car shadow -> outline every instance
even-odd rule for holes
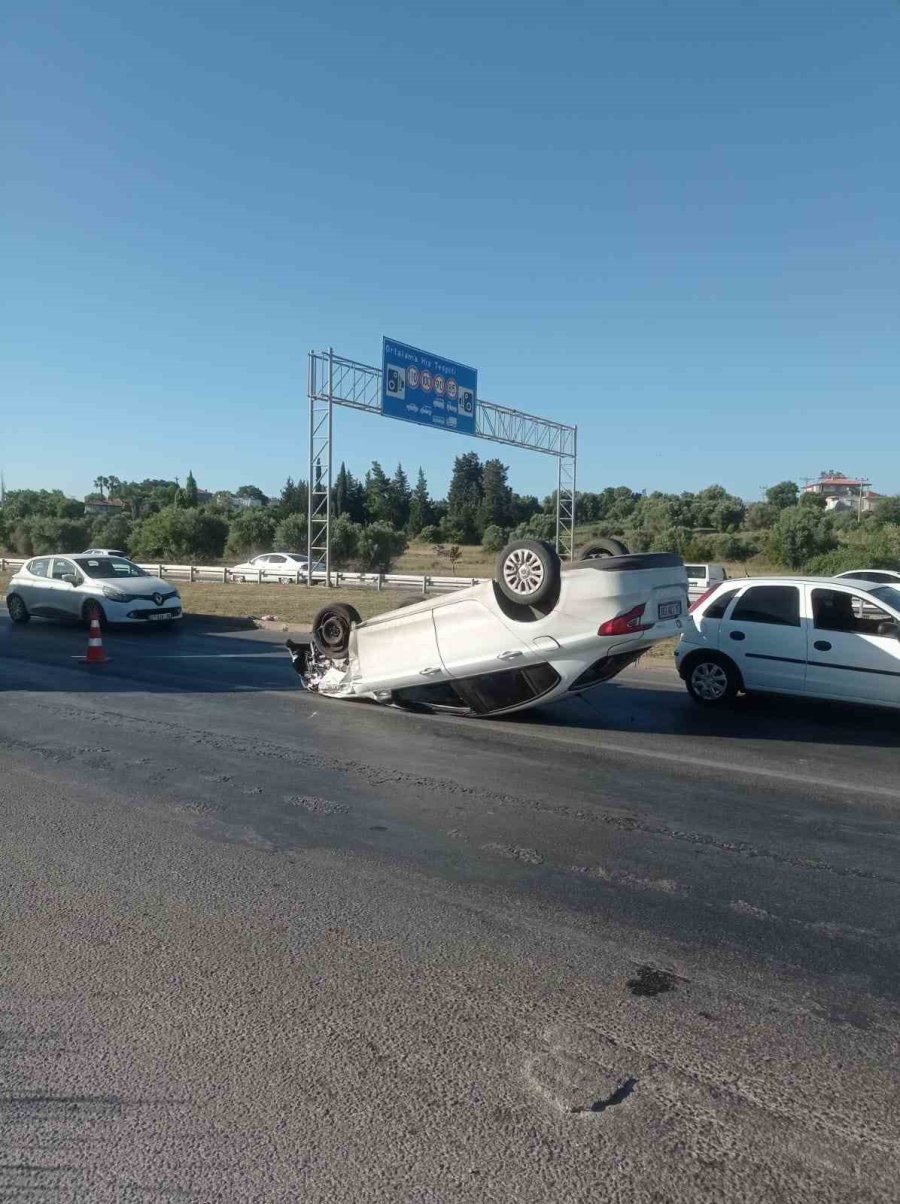
[[[741,696],[723,709],[705,709],[692,701],[686,691],[624,680],[609,682],[587,692],[519,715],[520,724],[613,732],[758,741],[796,742],[879,748],[900,748],[900,711],[771,695]]]
[[[0,617],[0,691],[7,694],[13,690],[75,692],[227,693],[257,691],[296,691],[299,685],[281,634],[249,630],[247,622],[193,615],[168,626],[109,628],[102,633],[105,664],[85,664],[88,632],[81,624],[47,622],[36,619],[24,626],[15,626],[4,616]]]

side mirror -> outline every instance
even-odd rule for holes
[[[877,631],[877,635],[900,640],[900,623],[893,621],[886,621],[879,624]]]
[[[79,577],[74,574],[66,574],[61,577],[61,580],[74,587],[79,583]]]

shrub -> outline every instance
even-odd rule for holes
[[[417,537],[422,542],[428,544],[433,545],[439,542],[441,538],[441,533],[440,528],[436,525],[429,525],[421,529]]]
[[[141,523],[132,540],[132,555],[150,560],[164,558],[179,561],[192,561],[221,558],[228,535],[228,524],[221,518],[195,510],[169,506],[149,516]]]
[[[291,513],[280,522],[275,529],[274,536],[274,546],[282,551],[297,552],[303,551],[307,545],[307,531],[308,527],[307,516],[299,513]]]
[[[361,528],[350,520],[346,515],[340,515],[331,523],[331,565],[336,568],[345,568],[357,558]]]
[[[767,537],[767,550],[774,560],[793,570],[799,570],[814,557],[834,549],[836,541],[829,523],[820,512],[808,506],[798,506],[781,510]]]
[[[363,571],[385,572],[389,571],[392,561],[406,550],[407,542],[405,534],[396,530],[384,523],[374,523],[362,529],[359,538],[357,558]]]
[[[482,547],[485,552],[492,553],[497,553],[501,551],[507,540],[507,533],[500,527],[493,523],[485,528],[484,534],[482,540]]]
[[[275,531],[275,518],[264,509],[243,511],[231,521],[227,542],[227,551],[229,555],[242,557],[272,550]]]

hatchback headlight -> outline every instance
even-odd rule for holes
[[[130,600],[129,595],[111,586],[102,586],[102,592],[105,597],[110,600],[121,603],[126,603]]]

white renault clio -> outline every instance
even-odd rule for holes
[[[694,603],[684,624],[675,663],[692,697],[703,705],[722,705],[741,691],[777,693],[900,708],[900,587],[844,578],[766,578],[723,582]]]
[[[178,589],[123,557],[85,555],[36,557],[28,562],[12,577],[7,592],[7,607],[13,623],[27,623],[31,617],[89,620],[93,611],[98,610],[101,622],[133,624],[150,622],[156,625],[165,625],[183,616]]]

